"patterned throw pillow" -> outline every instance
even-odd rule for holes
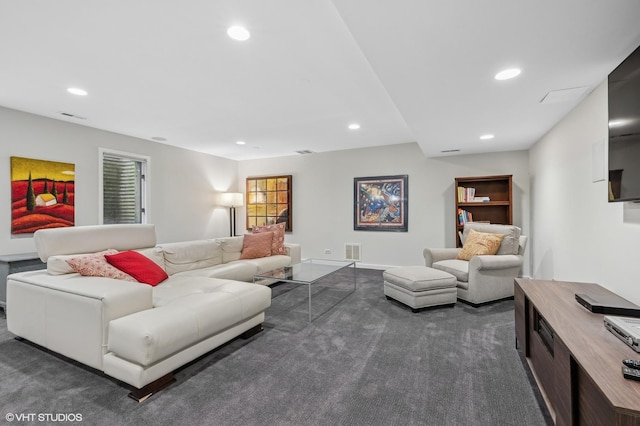
[[[116,254],[117,250],[111,249],[104,251],[72,258],[66,261],[73,270],[84,276],[104,277],[135,282],[137,281],[131,276],[109,264],[105,258],[105,254]]]
[[[256,233],[269,232],[273,232],[274,236],[273,237],[271,253],[273,255],[287,255],[286,249],[284,245],[285,235],[285,223],[278,223],[278,224],[263,226],[258,226],[254,227],[252,231],[255,235]]]
[[[495,255],[498,251],[505,235],[479,232],[471,229],[465,241],[463,248],[457,255],[457,259],[469,261],[473,256],[482,255]]]
[[[250,234],[245,234],[243,240],[243,246],[240,259],[253,259],[271,256],[272,248],[272,242],[274,234],[273,232],[262,232],[264,233]]]

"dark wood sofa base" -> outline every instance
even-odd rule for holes
[[[252,337],[262,331],[263,331],[262,323],[259,324],[246,331],[239,336],[243,339],[248,339]]]
[[[172,372],[148,384],[141,388],[133,388],[132,391],[127,395],[131,398],[135,400],[140,403],[144,402],[146,400],[155,393],[159,392],[159,391],[164,389],[177,380],[174,377]]]

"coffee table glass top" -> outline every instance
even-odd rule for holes
[[[263,279],[276,280],[283,282],[307,285],[308,289],[308,321],[312,322],[312,306],[311,302],[312,296],[312,288],[322,284],[313,284],[343,269],[352,268],[353,272],[352,290],[347,294],[347,296],[355,291],[356,285],[356,264],[352,261],[345,261],[313,259],[309,259],[297,264],[265,272],[254,276],[254,283],[258,282]]]
[[[255,278],[262,279],[275,279],[286,282],[294,282],[306,284],[310,284],[344,268],[355,266],[355,262],[351,261],[325,260],[323,259],[308,259],[297,264],[287,267],[280,268],[255,275]]]

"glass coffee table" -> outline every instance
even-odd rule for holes
[[[319,281],[347,268],[352,268],[353,272],[353,290],[343,297],[340,301],[356,290],[356,263],[352,261],[324,260],[325,259],[308,259],[297,264],[287,267],[276,269],[255,275],[253,281],[258,284],[260,280],[277,280],[282,282],[300,284],[308,286],[308,310],[309,322],[312,322],[312,285]]]

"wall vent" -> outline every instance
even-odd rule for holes
[[[297,153],[302,155],[311,154],[314,152],[310,150],[297,150],[299,151],[294,151]]]
[[[66,117],[78,119],[82,120],[86,120],[86,117],[84,117],[69,113],[65,112],[60,112],[60,114]]]
[[[539,102],[545,104],[552,103],[572,101],[576,101],[582,97],[587,91],[588,87],[577,87],[566,89],[556,90],[548,92]]]
[[[346,260],[355,261],[361,261],[361,256],[362,252],[360,243],[346,243],[345,246],[345,258]]]

